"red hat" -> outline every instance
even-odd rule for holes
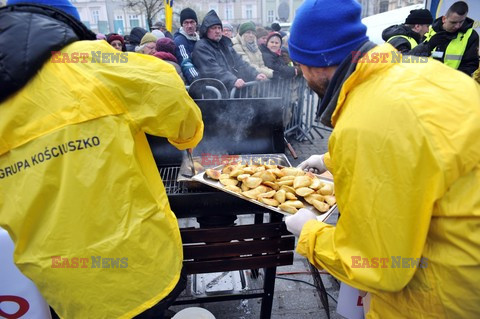
[[[156,51],[164,52],[168,52],[172,54],[175,54],[175,44],[173,40],[169,38],[165,37],[165,38],[158,39],[156,43]]]
[[[124,40],[123,36],[117,34],[113,34],[108,37],[107,41],[110,45],[114,40],[119,40],[122,44],[123,46],[124,44]]]

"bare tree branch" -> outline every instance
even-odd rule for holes
[[[126,0],[126,7],[131,9],[138,13],[138,14],[142,14],[146,15],[147,23],[150,29],[154,23],[153,19],[158,15],[158,13],[164,9],[164,0]]]

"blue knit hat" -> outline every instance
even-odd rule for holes
[[[297,9],[295,18],[290,29],[290,34],[288,46],[291,59],[303,65],[315,67],[325,67],[338,65],[364,42],[368,40],[366,33],[366,27],[361,21],[361,5],[355,0],[305,0],[301,6]]]
[[[6,5],[13,5],[23,3],[38,4],[53,7],[62,11],[72,16],[79,21],[81,21],[77,8],[70,3],[70,1],[66,0],[8,0]]]

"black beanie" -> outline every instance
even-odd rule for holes
[[[420,24],[432,24],[433,20],[433,18],[429,10],[425,9],[419,9],[415,10],[411,10],[409,15],[408,16],[405,21],[405,24],[411,24],[409,25]]]
[[[275,31],[279,32],[281,29],[281,28],[280,24],[275,22],[276,23],[272,23],[271,26],[272,30]]]
[[[183,22],[188,19],[192,19],[197,23],[198,23],[197,16],[194,10],[190,8],[186,8],[182,10],[180,14],[180,24],[183,25]]]

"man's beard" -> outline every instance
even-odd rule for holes
[[[322,78],[320,78],[313,81],[307,81],[308,85],[319,97],[319,98],[323,99],[323,98],[330,83],[330,80],[326,77]]]

